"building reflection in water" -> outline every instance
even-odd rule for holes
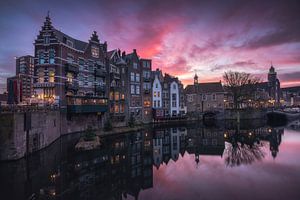
[[[250,163],[263,159],[268,150],[274,159],[279,151],[283,128],[259,127],[252,129],[234,126],[222,128],[194,127],[156,128],[133,133],[108,136],[101,138],[101,148],[96,150],[76,152],[74,147],[80,135],[69,135],[61,139],[43,151],[39,152],[28,158],[13,162],[0,164],[1,182],[1,194],[4,199],[89,199],[126,199],[130,196],[137,199],[141,190],[145,190],[153,187],[153,165],[158,169],[163,164],[167,165],[170,160],[176,161],[185,154],[194,154],[196,166],[201,164],[201,157],[206,155],[223,157],[226,165],[232,167]]]

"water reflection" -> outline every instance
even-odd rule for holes
[[[35,154],[31,157],[14,162],[0,164],[1,186],[1,195],[5,199],[120,199],[134,198],[138,199],[140,191],[148,189],[153,187],[153,165],[158,171],[161,165],[168,165],[171,159],[175,162],[186,154],[193,155],[196,167],[201,165],[201,157],[206,155],[222,157],[225,166],[234,167],[263,160],[266,154],[270,153],[274,159],[278,155],[284,129],[265,126],[252,128],[232,125],[222,128],[215,127],[211,128],[201,127],[197,125],[185,127],[155,128],[134,133],[109,136],[101,138],[101,148],[96,150],[76,152],[74,147],[80,135],[69,135],[59,140],[45,150]]]

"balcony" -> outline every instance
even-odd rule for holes
[[[68,105],[67,107],[68,113],[95,113],[106,112],[108,110],[108,106],[106,105],[99,105],[93,104],[95,105]]]
[[[114,79],[118,79],[119,81],[120,77],[120,74],[116,73],[111,73],[111,78]]]
[[[95,76],[100,77],[105,77],[106,75],[106,73],[104,69],[95,69]]]
[[[150,82],[151,80],[151,78],[149,77],[143,77],[143,81],[146,82]]]
[[[77,91],[79,87],[79,86],[78,82],[66,82],[66,90],[68,90]]]
[[[77,74],[79,73],[79,68],[77,64],[73,63],[66,63],[65,66],[65,71],[67,72],[71,72]]]
[[[144,89],[144,94],[150,94],[151,93],[151,89]]]

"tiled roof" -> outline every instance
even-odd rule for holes
[[[75,39],[64,33],[56,29],[54,29],[54,32],[57,38],[60,42],[64,43],[64,39],[62,38],[66,38],[66,39],[71,41],[72,43],[73,41],[73,47],[78,50],[83,51],[85,51],[86,47],[87,47],[88,43]]]
[[[189,85],[185,88],[185,92],[186,94],[201,93],[209,93],[224,92],[224,90],[222,84],[219,82],[212,82],[210,83],[201,83],[194,85]]]

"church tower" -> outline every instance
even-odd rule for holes
[[[194,85],[197,85],[198,83],[198,77],[196,73],[195,72],[194,81]]]

